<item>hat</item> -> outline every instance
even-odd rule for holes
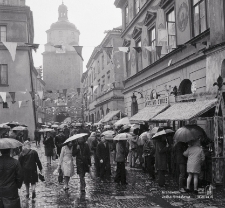
[[[30,141],[26,140],[23,144],[25,146],[30,146],[30,144],[31,146]]]
[[[96,136],[96,132],[92,132],[90,136],[91,137],[95,137]]]

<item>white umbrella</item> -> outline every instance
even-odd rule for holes
[[[111,130],[109,130],[104,132],[100,135],[104,135],[106,140],[112,140],[115,135],[115,132]]]
[[[152,138],[152,139],[156,139],[156,138],[161,136],[164,135],[170,134],[174,133],[174,131],[170,129],[164,129],[164,130],[157,132]]]
[[[54,132],[54,129],[46,128],[44,129],[39,130],[39,132]]]
[[[18,126],[11,129],[13,130],[20,131],[27,130],[27,127],[22,126]]]
[[[23,144],[15,139],[9,138],[1,138],[0,141],[0,149],[9,149],[16,148],[22,146],[23,146]]]
[[[127,133],[121,133],[117,135],[113,138],[113,140],[117,140],[119,141],[122,140],[120,141],[124,140],[125,141],[129,139],[132,139],[133,137],[131,134]]]
[[[69,142],[72,141],[76,140],[76,139],[89,135],[86,133],[82,133],[74,135],[73,136],[68,138],[64,143],[64,144]]]
[[[129,118],[127,117],[121,119],[115,123],[113,124],[116,126],[128,124],[130,124]]]
[[[54,124],[50,127],[57,128],[59,126],[56,124]]]
[[[10,127],[8,125],[4,124],[0,124],[0,128],[3,129],[10,129]]]

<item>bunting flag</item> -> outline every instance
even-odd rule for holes
[[[43,97],[43,91],[37,91],[38,94],[41,100]]]
[[[103,47],[103,49],[106,53],[109,58],[112,59],[112,55],[113,47]]]
[[[98,87],[98,85],[97,85],[93,87],[93,93]]]
[[[0,92],[0,96],[2,97],[3,102],[6,102],[6,92]]]
[[[12,103],[15,103],[15,92],[9,92],[10,95],[12,100]]]
[[[162,48],[162,47],[163,46],[156,46],[156,52],[160,59],[161,56]]]
[[[22,102],[22,101],[18,101],[19,107],[20,109]]]
[[[2,42],[4,45],[8,50],[11,56],[13,61],[15,61],[16,50],[17,48],[17,43],[13,42],[6,42],[2,41]]]
[[[83,46],[73,46],[75,49],[78,55],[81,57],[82,61],[84,61],[83,57],[82,56],[82,52]]]
[[[132,47],[138,52],[136,53],[140,53],[142,50],[142,48],[140,47]]]
[[[119,51],[127,53],[131,50],[130,49],[129,47],[118,47]]]

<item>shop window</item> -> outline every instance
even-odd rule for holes
[[[192,82],[188,79],[184,79],[181,83],[179,87],[179,94],[182,95],[188,94],[192,94],[191,87],[192,86]]]
[[[166,17],[167,21],[168,37],[168,46],[171,46],[171,48],[169,47],[168,53],[172,51],[172,50],[176,48],[176,34],[175,19],[175,14],[174,9],[172,10],[168,13],[167,13]]]
[[[207,29],[207,25],[206,2],[205,0],[192,0],[193,6],[193,17],[194,37],[200,34],[206,30]]]
[[[156,31],[154,26],[153,28],[149,30],[149,44],[152,48],[152,51],[150,53],[150,64],[154,63],[157,59],[156,56],[156,52],[154,52],[156,45]]]
[[[0,24],[0,42],[4,41],[5,43],[6,41],[6,33],[7,29],[6,31],[6,26],[1,26]]]

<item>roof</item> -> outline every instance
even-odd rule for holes
[[[197,117],[201,115],[206,112],[212,108],[216,106],[218,100],[216,99],[212,99],[214,100],[209,100],[190,102],[186,102],[176,103],[174,104],[166,110],[158,115],[151,120],[155,121],[176,121],[189,120],[195,117]]]
[[[107,122],[113,119],[113,117],[117,116],[118,117],[120,116],[120,112],[122,117],[123,117],[126,115],[119,110],[116,111],[110,111],[107,115],[106,113],[105,117],[100,121],[104,123],[105,122]]]
[[[150,106],[146,107],[141,110],[136,114],[130,118],[130,121],[131,123],[138,122],[148,121],[169,107],[168,105],[157,105],[153,106]]]

